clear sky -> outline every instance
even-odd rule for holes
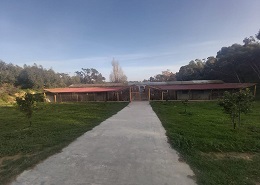
[[[214,55],[224,46],[229,46],[235,43],[241,43],[244,38],[256,34],[260,28],[260,0],[0,0],[0,60],[22,66],[25,64],[30,65],[34,63],[41,65],[45,68],[52,68],[57,72],[65,72],[71,74],[82,68],[95,68],[105,76],[107,80],[112,68],[111,62],[114,57],[120,64],[129,80],[143,80],[160,73],[164,70],[169,69],[173,72],[177,72],[182,65],[186,65],[190,60],[207,58]]]

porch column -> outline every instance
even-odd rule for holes
[[[54,102],[56,103],[57,98],[55,93],[54,95]]]
[[[150,101],[150,88],[149,86],[148,93],[148,101]]]
[[[163,90],[162,92],[162,101],[163,99]]]
[[[119,101],[119,93],[117,91],[117,101]]]
[[[256,97],[256,84],[254,87],[254,97]]]
[[[129,101],[131,102],[132,101],[131,88],[130,86],[129,91]]]

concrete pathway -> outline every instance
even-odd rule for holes
[[[16,185],[107,185],[194,185],[195,183],[190,177],[193,173],[187,164],[178,161],[178,155],[168,144],[164,129],[148,102],[132,102],[125,108],[90,131],[86,133],[68,146],[60,153],[50,157],[32,169],[24,172],[11,184]]]

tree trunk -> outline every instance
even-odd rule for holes
[[[236,129],[236,127],[235,116],[233,112],[232,117],[233,128]]]
[[[252,62],[250,62],[250,66],[256,74],[259,80],[260,80],[260,73],[258,68],[257,65],[256,65]]]
[[[236,71],[235,70],[234,68],[234,72],[239,83],[241,83],[241,81]]]
[[[238,117],[238,121],[240,127],[241,124],[241,111],[239,110]]]

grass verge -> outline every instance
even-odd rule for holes
[[[169,142],[176,149],[192,168],[196,176],[197,183],[203,185],[251,185],[260,183],[260,101],[256,101],[253,110],[250,114],[242,117],[242,125],[235,130],[233,129],[229,117],[223,114],[216,102],[189,102],[187,110],[187,113],[184,113],[184,107],[181,102],[151,102],[153,109],[157,114],[166,130]]]
[[[58,152],[74,140],[85,132],[91,129],[126,106],[128,103],[71,103],[65,104],[40,104],[34,113],[32,119],[32,126],[28,127],[29,123],[25,116],[14,107],[0,106],[0,180],[1,184],[6,184],[12,180],[17,175],[41,161],[45,159],[49,156]]]

